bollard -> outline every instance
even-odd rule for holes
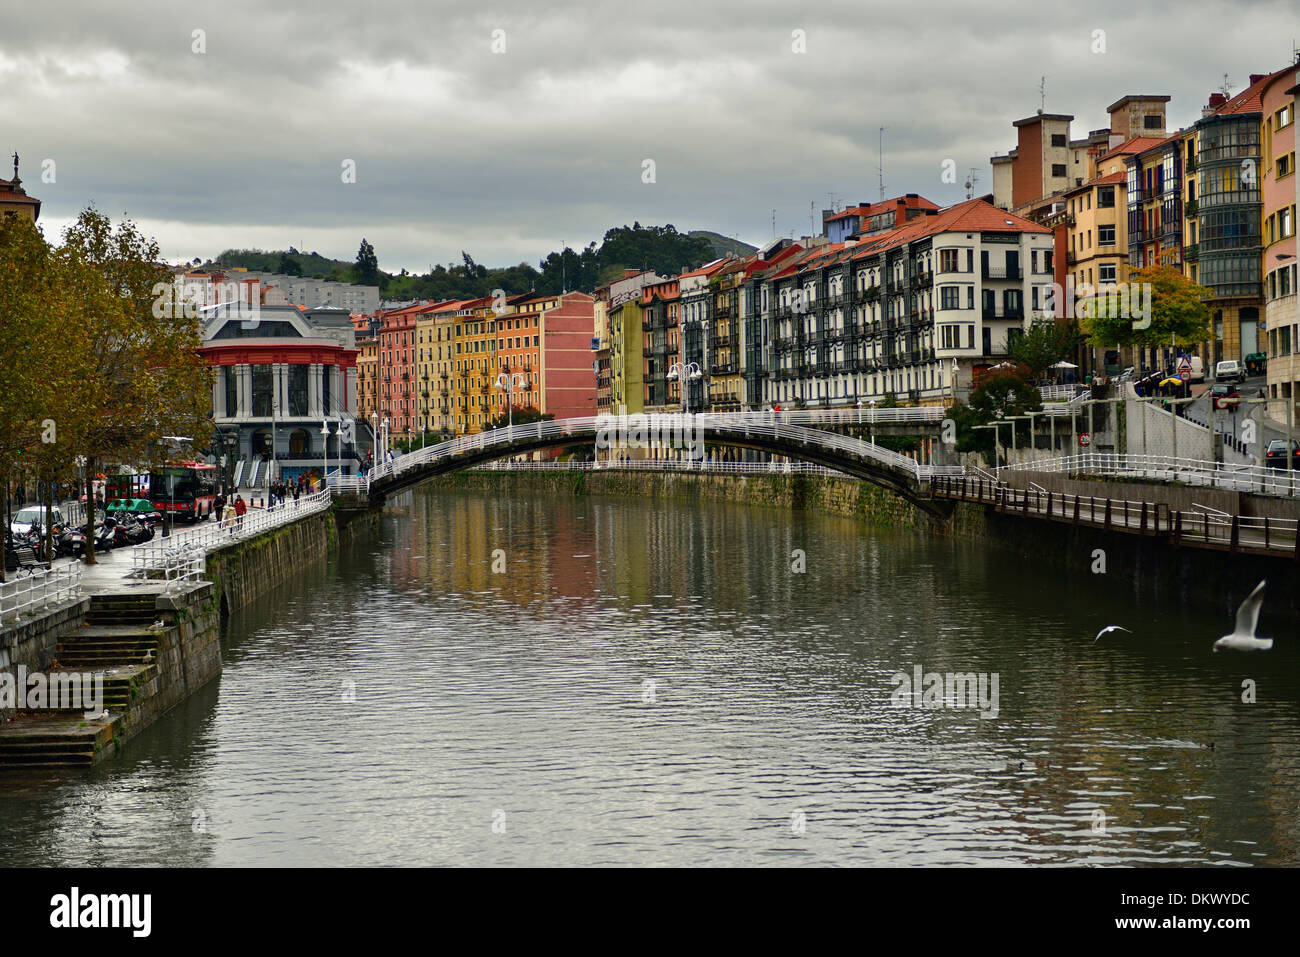
[[[1235,554],[1238,549],[1239,541],[1239,516],[1234,514],[1232,518],[1229,548],[1230,554]]]

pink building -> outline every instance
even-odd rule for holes
[[[595,333],[595,301],[592,295],[573,291],[556,298],[554,307],[545,310],[542,315],[541,348],[540,364],[541,368],[542,412],[552,414],[556,419],[596,415],[596,378],[592,363],[591,341]]]

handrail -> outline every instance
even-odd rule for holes
[[[34,616],[51,606],[83,597],[82,584],[82,570],[80,564],[75,562],[34,570],[30,575],[0,583],[0,621],[19,621],[25,616]]]

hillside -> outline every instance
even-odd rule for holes
[[[209,267],[242,268],[259,271],[279,272],[284,257],[297,263],[300,275],[307,277],[316,277],[345,279],[355,263],[325,257],[316,252],[303,253],[291,247],[287,250],[229,249],[224,251],[204,266]]]
[[[716,258],[723,258],[729,253],[739,258],[743,258],[756,252],[757,248],[742,241],[707,230],[692,230],[687,235],[692,238],[699,237],[709,242],[713,248]]]

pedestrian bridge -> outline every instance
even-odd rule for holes
[[[889,488],[932,515],[947,517],[952,505],[932,497],[928,486],[935,475],[962,474],[961,467],[926,465],[867,441],[827,430],[833,427],[900,427],[932,429],[943,420],[942,408],[900,408],[890,409],[643,415],[580,417],[523,424],[462,437],[407,453],[356,478],[331,473],[330,482],[341,509],[365,509],[380,505],[388,497],[429,478],[474,467],[487,462],[542,450],[589,444],[616,452],[622,449],[670,448],[685,459],[703,459],[706,445],[750,449],[821,466]]]

